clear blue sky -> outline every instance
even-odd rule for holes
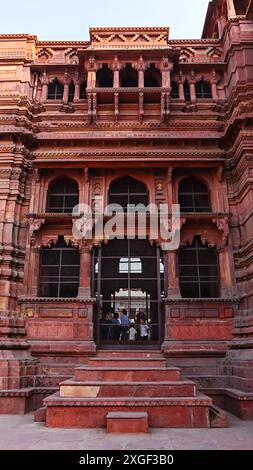
[[[201,35],[208,3],[209,0],[43,0],[39,3],[35,0],[2,0],[0,8],[0,33],[26,33],[35,34],[42,40],[88,40],[88,27],[93,26],[169,26],[171,29],[170,38],[199,38]]]

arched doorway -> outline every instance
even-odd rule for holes
[[[163,254],[158,246],[151,246],[148,240],[130,239],[120,240],[116,239],[101,247],[95,248],[93,254],[93,295],[97,298],[96,324],[96,341],[101,346],[105,345],[129,347],[159,345],[163,340],[163,320],[162,299],[164,295],[164,274],[165,270]],[[122,328],[119,322],[122,318],[125,309],[129,318],[129,326],[127,335],[122,334]],[[147,332],[146,338],[142,336],[144,328]],[[130,328],[136,329],[136,335],[132,329],[132,336]]]

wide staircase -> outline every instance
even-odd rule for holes
[[[44,413],[47,426],[52,427],[77,428],[100,428],[107,427],[107,432],[148,432],[149,427],[168,428],[209,428],[212,422],[217,426],[226,426],[226,417],[224,413],[213,406],[211,398],[197,392],[194,382],[182,379],[180,368],[167,366],[166,360],[159,351],[99,351],[94,358],[90,358],[87,365],[76,367],[74,377],[61,383],[59,392],[55,393],[44,400]]]

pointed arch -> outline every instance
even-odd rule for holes
[[[79,202],[79,188],[77,182],[74,180],[63,176],[54,179],[51,181],[48,187],[46,211],[50,213],[72,213],[73,209]]]
[[[178,198],[179,203],[181,208],[181,212],[211,212],[211,207],[209,190],[205,183],[200,179],[192,176],[182,179],[179,185]]]
[[[136,205],[139,204],[143,204],[146,208],[149,203],[149,193],[146,185],[142,182],[130,176],[123,176],[112,181],[109,187],[108,198],[109,204],[120,204],[126,212],[129,205],[132,204]]]

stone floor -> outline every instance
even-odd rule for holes
[[[230,450],[253,450],[253,421],[242,421],[229,414],[229,421],[230,427],[227,429],[197,429],[193,430],[187,429],[152,429],[149,435],[110,435],[106,434],[105,430],[76,429],[72,430],[64,429],[47,429],[43,423],[34,423],[32,413],[22,416],[14,415],[0,415],[0,449],[3,450],[48,450],[144,450]]]

